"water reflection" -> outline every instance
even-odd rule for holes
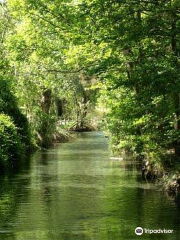
[[[83,133],[79,134],[78,138],[72,142],[60,144],[54,148],[47,151],[42,151],[35,154],[32,160],[30,167],[13,176],[1,179],[0,190],[0,239],[15,240],[27,239],[34,240],[77,240],[102,240],[137,239],[141,236],[136,236],[134,231],[137,226],[144,228],[155,229],[173,229],[175,234],[161,234],[157,235],[143,234],[140,239],[179,239],[180,210],[178,202],[175,202],[163,192],[155,191],[153,184],[146,184],[140,180],[140,175],[137,171],[136,165],[131,161],[120,161],[110,160],[107,139],[100,133]]]

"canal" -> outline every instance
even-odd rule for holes
[[[23,169],[19,173],[4,177],[1,177],[0,188],[0,240],[97,240],[152,239],[180,239],[180,205],[178,199],[175,200],[164,192],[156,189],[154,183],[147,183],[141,180],[141,176],[133,159],[125,161],[110,159],[109,152],[108,141],[101,132],[92,132],[88,133],[79,133],[76,138],[66,143],[61,143],[51,149],[44,151],[38,151],[32,158],[29,166]],[[153,234],[144,233],[140,236],[135,234],[135,229],[140,226],[144,229],[167,229],[174,230],[172,234],[159,233]]]

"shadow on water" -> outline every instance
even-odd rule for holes
[[[132,161],[122,161],[110,160],[109,155],[108,143],[101,132],[91,132],[87,133],[79,133],[77,139],[64,143],[59,144],[52,149],[37,152],[29,162],[29,165],[25,166],[16,173],[1,177],[0,190],[0,240],[37,240],[97,240],[142,239],[179,239],[180,213],[179,196],[174,200],[163,192],[155,190],[153,183],[146,183],[141,180],[136,164]],[[140,227],[148,229],[170,229],[174,230],[174,234],[144,234],[138,237],[135,233],[135,227]]]
[[[9,239],[9,235],[11,240],[12,239],[17,239],[15,238],[14,238],[11,229],[12,225],[15,224],[18,209],[19,205],[19,202],[24,202],[26,198],[26,195],[23,188],[22,187],[22,182],[20,178],[19,180],[19,176],[23,171],[28,173],[30,171],[31,165],[31,157],[29,156],[28,155],[26,159],[21,159],[21,164],[9,170],[10,171],[5,171],[1,170],[0,183],[0,239]],[[23,179],[23,184],[24,186],[29,184],[29,179],[27,178],[28,179]]]

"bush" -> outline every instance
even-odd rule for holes
[[[17,165],[17,163],[18,159],[22,157],[24,152],[24,147],[22,143],[18,133],[17,128],[10,117],[4,114],[0,114],[0,167],[3,168],[8,168]]]
[[[25,152],[31,150],[33,146],[31,142],[31,135],[29,129],[29,125],[27,119],[21,112],[18,106],[16,98],[11,90],[11,82],[5,77],[0,75],[0,168],[7,168],[5,169],[11,168],[17,166],[21,163],[20,159],[24,156]]]
[[[39,120],[38,133],[40,138],[38,143],[41,147],[46,148],[47,148],[52,145],[53,140],[53,136],[56,132],[56,121],[57,121],[56,117],[51,116],[43,112],[42,111],[39,115]]]
[[[22,143],[23,143],[25,148],[28,150],[31,145],[31,137],[29,129],[29,125],[26,117],[23,115],[18,107],[18,105],[15,97],[11,91],[10,85],[11,85],[9,80],[7,79],[2,78],[2,76],[0,76],[0,113],[6,114],[6,115],[10,116],[13,122],[17,129],[17,132],[20,138]]]

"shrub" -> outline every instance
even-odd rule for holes
[[[3,168],[8,168],[17,165],[17,163],[18,159],[22,157],[24,152],[24,147],[22,143],[18,133],[17,128],[10,117],[4,114],[0,114],[0,167]]]
[[[29,129],[29,125],[26,117],[23,115],[18,107],[18,105],[15,97],[11,91],[10,85],[10,81],[7,79],[2,78],[2,76],[0,76],[0,113],[6,114],[6,115],[10,116],[13,122],[17,129],[17,132],[20,138],[22,143],[23,143],[25,148],[28,149],[31,145],[31,138]]]

